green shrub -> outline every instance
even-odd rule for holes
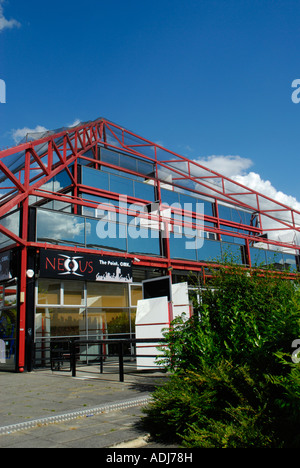
[[[217,275],[212,288],[202,292],[202,299],[195,316],[189,320],[181,318],[175,320],[170,330],[164,334],[168,344],[161,361],[172,374],[168,383],[154,392],[153,401],[145,410],[144,424],[153,436],[166,441],[176,441],[187,447],[247,448],[252,447],[300,447],[300,365],[292,362],[292,342],[300,336],[300,303],[297,283],[282,278],[266,271],[263,276],[257,271],[250,275],[239,268],[226,266]]]

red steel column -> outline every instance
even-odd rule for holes
[[[27,260],[27,248],[28,226],[28,209],[29,205],[28,194],[22,204],[22,214],[21,237],[25,241],[25,245],[22,246],[19,285],[19,302],[20,306],[19,315],[19,335],[18,358],[18,372],[24,372],[25,360],[25,347],[26,325],[26,282]],[[24,184],[26,191],[29,189],[30,171],[30,151],[27,149],[25,159]]]

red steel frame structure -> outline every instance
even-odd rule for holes
[[[15,147],[0,152],[0,218],[15,208],[22,208],[20,236],[0,224],[0,232],[12,240],[13,244],[10,248],[17,247],[21,250],[21,276],[19,280],[20,307],[19,314],[19,330],[18,365],[19,371],[23,371],[25,363],[26,279],[28,248],[37,248],[58,249],[99,254],[99,250],[87,249],[71,246],[59,246],[32,241],[28,239],[29,197],[34,196],[50,200],[56,200],[72,204],[75,215],[79,206],[95,207],[95,204],[80,197],[80,192],[103,196],[109,195],[106,191],[85,186],[79,182],[78,173],[79,158],[98,166],[117,167],[112,164],[99,160],[98,153],[98,146],[126,153],[152,163],[156,171],[150,176],[159,194],[161,184],[169,183],[161,179],[161,174],[164,170],[172,174],[172,185],[186,189],[185,181],[193,182],[193,192],[200,197],[208,197],[214,201],[215,211],[214,216],[205,216],[215,227],[205,228],[219,236],[224,232],[222,226],[225,221],[220,219],[218,212],[218,202],[225,203],[248,210],[257,215],[259,222],[257,226],[249,226],[227,220],[226,225],[233,228],[245,229],[245,234],[234,234],[245,239],[248,262],[251,268],[249,248],[252,242],[257,241],[257,236],[275,231],[300,233],[300,212],[275,201],[224,176],[200,164],[139,136],[104,118],[100,118],[91,122],[83,123],[76,127],[63,129],[45,134],[41,138],[23,143]],[[172,269],[201,271],[207,265],[171,258],[166,238],[166,254],[163,258],[139,254],[139,266],[147,266]],[[56,175],[65,170],[70,178],[72,186],[72,195],[64,193],[47,191],[42,187]],[[290,249],[300,252],[300,245],[280,242],[275,239],[264,239],[265,243]],[[134,263],[135,255],[112,252],[116,255],[131,257]],[[128,169],[122,168],[123,173],[143,175]],[[127,197],[131,203],[142,200]],[[117,194],[108,193],[111,198],[117,197]],[[69,168],[74,165],[73,173]]]

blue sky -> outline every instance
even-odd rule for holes
[[[39,126],[49,129],[70,125],[77,120],[93,120],[102,116],[174,151],[208,164],[215,169],[300,210],[299,160],[300,154],[300,105],[292,102],[292,81],[300,78],[299,54],[300,32],[300,1],[252,0],[131,0],[41,1],[0,0],[0,78],[6,82],[6,104],[0,104],[0,148],[13,145],[25,128],[34,129]]]

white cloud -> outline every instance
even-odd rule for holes
[[[244,174],[246,170],[250,168],[253,164],[252,160],[247,158],[242,157],[237,155],[226,155],[228,156],[220,155],[205,156],[194,161],[198,163],[227,177],[231,178],[235,176]]]
[[[63,214],[59,215],[55,212],[41,210],[38,214],[39,218],[38,222],[39,230],[38,234],[39,238],[49,239],[79,241],[83,242],[84,230],[84,222],[77,222],[80,220],[75,216],[71,216]]]
[[[235,181],[244,185],[254,190],[271,198],[271,199],[283,204],[296,210],[300,212],[300,204],[295,197],[286,194],[281,191],[279,191],[273,186],[269,180],[263,180],[260,175],[254,172],[251,172],[245,175],[239,174],[232,177]]]
[[[300,203],[296,198],[281,191],[275,188],[269,180],[265,180],[257,173],[253,171],[248,171],[253,164],[251,159],[235,156],[213,155],[197,159],[195,162],[200,164],[254,191],[269,198],[274,201],[300,212]],[[269,239],[278,240],[284,242],[300,242],[300,233],[297,233],[293,230],[281,230],[285,227],[267,216],[262,216],[263,228],[273,230],[268,232]],[[285,211],[273,212],[269,213],[273,217],[291,223],[292,221],[290,213]],[[280,206],[276,206],[272,203],[260,196],[260,208],[268,210],[276,209],[280,209]],[[206,179],[204,184],[220,189],[221,187],[221,181],[217,179]],[[195,175],[202,176],[206,175],[203,170],[195,169]],[[227,182],[225,187],[230,187],[231,193],[234,193],[234,185]],[[295,215],[295,222],[300,225],[300,215]],[[247,204],[247,196],[245,195],[243,199]],[[238,188],[238,193],[242,190]],[[209,188],[206,193],[210,193]]]
[[[13,19],[8,20],[8,19],[5,18],[3,10],[3,6],[4,0],[0,0],[0,32],[1,32],[6,29],[11,29],[16,27],[20,27],[21,25],[17,20]]]
[[[266,196],[275,201],[291,208],[299,212],[300,212],[300,202],[294,197],[277,190],[271,183],[269,180],[263,180],[259,174],[252,172],[245,175],[238,175],[233,177],[233,180],[246,186]],[[263,225],[265,229],[274,228],[274,231],[269,233],[269,238],[289,243],[290,242],[296,242],[298,245],[300,241],[300,233],[293,230],[288,230],[284,231],[275,229],[284,227],[275,222],[269,218],[262,216]],[[292,221],[290,213],[282,212],[274,212],[270,214],[275,217],[291,223]],[[294,215],[296,224],[299,223],[300,219],[299,215]],[[260,205],[264,205],[262,201]]]
[[[81,122],[81,120],[79,119],[75,119],[73,123],[70,125],[67,126],[70,128],[72,128],[78,126]]]
[[[198,159],[194,161],[228,178],[276,201],[294,209],[300,212],[300,202],[294,197],[286,194],[276,189],[269,180],[263,180],[259,174],[252,171],[247,173],[247,171],[253,164],[253,160],[236,155],[238,156],[211,155]]]
[[[19,144],[28,134],[33,133],[39,133],[43,132],[43,133],[48,131],[48,129],[40,125],[37,125],[35,128],[31,129],[27,127],[25,127],[21,129],[16,129],[12,130],[12,136],[15,142],[15,144]]]

